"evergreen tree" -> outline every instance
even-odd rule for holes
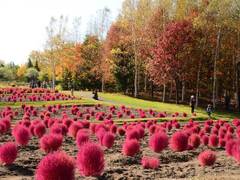
[[[40,69],[38,64],[38,60],[36,60],[34,68],[38,71],[40,72]]]
[[[32,62],[30,58],[28,58],[27,67],[28,68],[32,68],[33,66]]]
[[[72,78],[72,74],[69,70],[65,69],[63,73],[62,81],[61,85],[63,90],[70,90],[72,88],[73,82]]]

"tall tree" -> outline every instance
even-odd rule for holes
[[[186,70],[190,59],[192,49],[193,37],[193,27],[191,22],[185,21],[181,21],[179,22],[173,22],[168,24],[159,41],[157,45],[154,49],[154,58],[149,63],[149,67],[150,73],[152,78],[155,83],[159,83],[161,84],[164,79],[168,77],[175,81],[176,93],[176,103],[179,104],[179,90],[181,83],[185,79],[188,74]],[[161,71],[158,70],[161,69]]]

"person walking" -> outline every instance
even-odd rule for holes
[[[93,99],[98,100],[98,94],[97,90],[94,90],[92,94],[93,94]]]
[[[193,94],[190,98],[190,102],[191,112],[193,114],[195,109],[195,105],[196,101],[194,96]]]
[[[211,115],[213,111],[212,105],[210,104],[208,104],[206,111],[210,120],[212,117]]]

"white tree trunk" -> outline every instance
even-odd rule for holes
[[[221,29],[219,29],[217,35],[217,40],[215,52],[214,61],[214,68],[213,83],[213,95],[212,99],[213,103],[213,107],[215,110],[216,106],[216,88],[217,74],[216,76],[217,70],[217,61],[219,57],[220,40],[221,36]]]
[[[104,76],[103,78],[102,76],[102,87],[101,85],[102,92],[104,92],[105,86]]]
[[[172,97],[173,87],[173,81],[171,81],[170,90],[169,99],[173,98]]]
[[[164,84],[163,87],[163,97],[162,101],[165,102],[166,92],[166,84]]]
[[[147,90],[147,75],[145,73],[144,82],[144,91],[146,94]]]
[[[182,100],[181,98],[182,102],[184,102],[185,96],[185,82],[183,80],[182,85]]]

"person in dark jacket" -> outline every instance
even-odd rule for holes
[[[213,118],[211,116],[211,115],[213,111],[213,108],[211,104],[208,104],[206,111],[208,115],[209,119]]]
[[[190,101],[191,113],[194,113],[196,101],[194,96],[193,94],[190,98]]]
[[[97,90],[94,90],[93,93],[93,99],[98,100],[98,94]]]

